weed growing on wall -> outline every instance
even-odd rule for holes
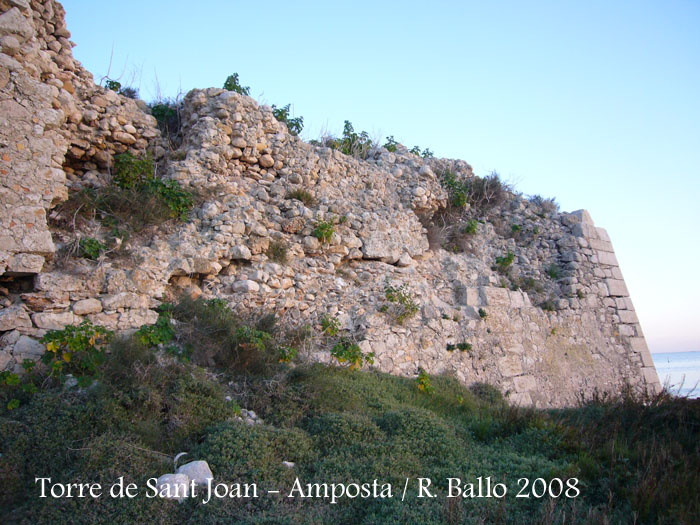
[[[302,132],[303,126],[303,117],[290,118],[290,110],[291,104],[286,104],[288,105],[278,108],[274,105],[272,105],[273,114],[277,120],[286,124],[290,133],[295,136]]]
[[[239,81],[239,77],[238,73],[233,73],[227,77],[222,88],[229,91],[233,91],[239,94],[244,95],[250,95],[250,88],[247,86],[242,86]]]

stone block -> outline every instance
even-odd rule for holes
[[[608,252],[614,252],[613,245],[609,242],[598,239],[590,239],[588,242],[591,248],[596,250]]]
[[[639,353],[641,357],[642,363],[644,367],[655,367],[655,365],[652,357],[650,352],[647,350],[643,350],[643,351]]]
[[[636,313],[630,310],[619,310],[617,313],[622,323],[634,324],[638,323],[638,319]]]
[[[41,357],[47,351],[43,344],[36,340],[22,334],[14,346],[13,353],[17,361],[20,362],[26,359],[30,359],[35,360]]]
[[[610,243],[610,238],[607,232],[604,228],[598,227],[596,229],[597,236],[598,236],[600,240]]]
[[[41,272],[45,260],[43,256],[34,254],[21,253],[15,255],[9,260],[6,271],[7,273],[17,275],[22,275],[37,274]]]
[[[530,406],[533,404],[532,399],[529,393],[525,392],[520,392],[516,393],[512,393],[508,399],[511,404],[515,406]]]
[[[526,306],[525,297],[525,293],[518,291],[509,291],[510,299],[510,306],[513,308],[522,308]]]
[[[580,209],[572,212],[570,214],[578,219],[580,223],[585,224],[593,225],[594,223],[588,211],[584,209]]]
[[[479,290],[482,304],[490,306],[510,306],[510,299],[509,290],[505,288],[489,287],[481,287]]]
[[[629,296],[629,293],[625,284],[624,280],[606,279],[606,283],[608,291],[608,296]]]
[[[114,311],[121,308],[143,308],[148,306],[148,300],[146,297],[130,292],[122,292],[114,294],[108,295],[101,298],[102,304],[105,311]]]
[[[600,264],[604,265],[613,266],[620,266],[614,253],[610,252],[602,251],[597,251],[598,260]]]
[[[252,254],[250,250],[247,246],[243,245],[240,245],[232,247],[230,255],[231,259],[236,260],[251,260]]]
[[[256,282],[252,280],[245,280],[239,281],[234,283],[232,287],[233,292],[248,293],[254,293],[260,291],[260,285]]]
[[[618,330],[621,336],[626,337],[633,337],[638,335],[636,329],[637,325],[620,324],[618,327]]]
[[[574,225],[572,229],[574,236],[579,237],[584,237],[590,240],[598,238],[597,232],[595,227],[589,224],[578,223]]]
[[[85,315],[89,314],[98,313],[102,311],[102,304],[99,300],[92,298],[81,300],[73,304],[73,312],[77,315]]]
[[[519,375],[523,372],[522,368],[522,364],[520,356],[516,355],[508,355],[503,357],[498,360],[498,368],[501,373],[504,377],[510,377]]]
[[[64,328],[69,325],[79,324],[80,318],[75,316],[72,312],[42,312],[32,314],[32,319],[36,327],[48,330],[54,329],[59,330]]]
[[[631,348],[635,353],[649,352],[649,350],[645,338],[641,337],[633,337],[628,339]]]
[[[16,305],[0,310],[0,332],[3,332],[16,329],[29,328],[33,325],[27,311],[22,305]]]
[[[529,375],[522,376],[518,376],[513,378],[514,385],[516,392],[527,392],[531,391],[536,390],[537,386],[536,380],[533,376]]]
[[[644,379],[648,385],[660,385],[660,383],[657,372],[655,367],[642,367],[642,374]]]

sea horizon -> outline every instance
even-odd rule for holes
[[[661,383],[670,392],[675,395],[696,398],[700,397],[700,350],[692,350],[688,351],[664,352],[655,352],[651,354]]]

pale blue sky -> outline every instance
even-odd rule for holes
[[[293,114],[305,117],[304,138],[317,138],[323,129],[339,134],[345,119],[379,139],[391,135],[408,146],[429,147],[437,156],[466,159],[480,175],[495,169],[524,193],[556,197],[563,210],[588,209],[597,225],[608,229],[652,351],[700,350],[700,315],[696,309],[700,290],[700,205],[700,1],[406,2],[341,2],[122,1],[64,0],[76,57],[99,79],[107,73],[113,50],[110,76],[139,88],[142,98],[152,101],[159,93],[171,97],[195,87],[221,87],[227,75],[236,71],[260,103],[293,104]]]

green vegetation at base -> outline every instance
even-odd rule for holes
[[[160,316],[168,321],[128,338],[112,340],[90,387],[68,389],[52,377],[45,381],[31,372],[39,391],[8,408],[6,395],[16,395],[23,379],[3,375],[0,384],[0,510],[8,522],[163,523],[534,523],[694,523],[700,512],[700,401],[662,395],[643,399],[626,392],[614,398],[598,396],[576,408],[544,411],[509,406],[497,389],[481,383],[465,388],[456,379],[420,371],[417,379],[318,364],[272,364],[259,370],[248,366],[250,355],[280,349],[279,360],[293,359],[288,346],[276,343],[291,341],[268,315],[249,322],[236,317],[222,301],[197,300],[163,308]],[[207,504],[195,500],[179,503],[144,496],[147,479],[172,471],[172,457],[181,450],[208,462],[218,483],[257,483],[259,499],[214,498]],[[109,486],[121,477],[144,488],[136,498],[38,498],[37,476],[63,482],[88,481]],[[286,498],[296,477],[303,483],[392,483],[393,498],[341,498],[336,505],[323,498]],[[152,344],[183,344],[200,342],[205,356],[232,354],[236,366],[214,366],[209,373],[192,363],[155,355]],[[447,498],[447,478],[475,483],[480,476],[508,486],[506,498]],[[537,478],[547,481],[577,479],[578,497],[533,497],[533,483]],[[86,328],[75,333],[54,333],[46,342],[80,341],[88,348],[94,332]],[[227,393],[263,418],[263,424],[249,425],[237,419],[239,404],[223,400]],[[417,498],[417,477],[432,479],[435,498]],[[515,498],[524,485],[519,479],[530,479],[529,498]],[[402,503],[401,494],[406,478],[412,479]],[[283,460],[296,463],[293,468],[284,467]],[[279,498],[266,490],[281,490]]]

